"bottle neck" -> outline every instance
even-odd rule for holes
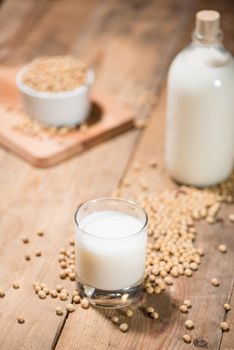
[[[207,46],[220,45],[222,46],[223,36],[221,29],[216,35],[212,36],[203,36],[198,32],[195,30],[192,35],[191,39],[193,44],[203,45]]]

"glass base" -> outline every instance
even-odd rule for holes
[[[128,305],[137,301],[141,298],[143,290],[143,286],[141,282],[131,287],[126,288],[118,290],[108,291],[95,288],[84,284],[80,282],[77,282],[77,287],[81,295],[87,297],[90,303],[91,304],[97,307],[112,308],[122,308],[128,306]]]

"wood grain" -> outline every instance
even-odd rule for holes
[[[1,61],[10,64],[20,64],[25,63],[25,60],[29,61],[36,56],[41,55],[50,55],[66,53],[81,29],[89,13],[97,2],[94,0],[84,1],[80,7],[76,0],[59,1],[47,0],[38,1],[32,0],[24,0],[21,4],[16,0],[7,0],[3,2],[0,13],[0,38],[1,50],[0,57]]]
[[[17,58],[12,54],[12,50],[22,45],[20,38],[22,38],[27,34],[43,13],[49,1],[43,0],[38,2],[30,0],[22,1],[21,6],[17,6],[18,4],[17,0],[2,1],[4,2],[1,6],[0,17],[0,38],[1,50],[0,57],[2,61],[4,59],[9,61],[9,57]]]
[[[231,227],[225,218],[225,227],[201,227],[201,238],[208,255],[197,275],[188,283],[180,278],[175,289],[164,295],[150,300],[161,313],[162,323],[153,323],[140,312],[131,322],[132,333],[121,334],[110,322],[106,314],[92,309],[87,311],[80,309],[66,320],[55,315],[56,301],[37,299],[32,290],[32,283],[35,279],[47,282],[50,288],[59,282],[56,253],[73,232],[72,214],[78,204],[91,198],[110,194],[120,181],[129,163],[131,170],[131,160],[139,160],[145,165],[150,157],[157,157],[160,166],[153,173],[147,166],[141,176],[147,178],[153,190],[158,191],[174,185],[169,179],[162,163],[163,155],[163,99],[152,115],[143,138],[135,131],[122,135],[56,167],[46,170],[34,169],[4,150],[0,150],[0,218],[0,285],[7,290],[7,297],[0,300],[1,349],[6,350],[48,349],[57,344],[56,349],[86,349],[167,350],[179,350],[190,347],[181,343],[181,336],[184,330],[182,314],[178,316],[178,304],[182,298],[189,296],[193,302],[192,315],[196,321],[196,337],[210,343],[209,349],[218,350],[222,341],[221,349],[233,349],[233,332],[224,334],[222,340],[216,323],[224,315],[221,305],[228,292],[231,299],[230,281],[232,252],[225,257],[227,271],[216,269],[222,279],[220,294],[204,282],[212,271],[214,262],[211,253],[215,256],[220,229],[227,245],[234,246],[229,232]],[[85,1],[78,8],[75,0],[51,1],[44,7],[33,1],[25,1],[23,6],[33,9],[40,6],[38,19],[18,34],[18,29],[26,26],[27,12],[19,12],[14,27],[14,16],[17,0],[9,0],[11,5],[12,34],[4,25],[0,29],[0,38],[5,35],[4,45],[0,53],[1,60],[10,63],[22,63],[35,56],[48,53],[55,54],[69,51],[87,59],[97,70],[97,87],[100,91],[109,93],[117,99],[133,106],[136,115],[146,117],[153,106],[140,104],[140,96],[149,90],[158,95],[165,78],[167,67],[175,53],[185,43],[181,36],[189,40],[189,29],[193,25],[191,20],[197,7],[202,6],[220,8],[228,18],[223,24],[228,33],[227,42],[231,47],[233,3],[229,1],[215,2],[177,1],[98,1]],[[208,299],[208,308],[201,309],[197,292],[198,288],[212,296],[213,304]],[[10,283],[14,280],[19,280],[22,286],[21,290],[13,290]],[[28,247],[21,244],[22,235],[28,235],[31,241]],[[26,318],[25,325],[17,325],[16,318],[20,314]],[[3,7],[0,11],[0,19],[6,21],[9,14]],[[36,237],[35,231],[45,228],[45,238]],[[34,257],[30,263],[24,262],[24,256],[28,252]],[[131,196],[131,191],[138,191],[138,178],[135,186],[124,194]],[[37,249],[41,249],[43,257],[35,259],[34,254]],[[134,175],[130,169],[126,176],[130,177]],[[210,240],[215,236],[209,253]],[[201,321],[198,315],[205,314]]]
[[[5,232],[1,237],[1,267],[1,286],[7,290],[7,297],[1,301],[1,323],[6,325],[0,337],[4,349],[24,349],[39,348],[46,349],[50,348],[59,335],[63,321],[56,316],[54,310],[57,304],[48,300],[44,303],[36,298],[32,290],[32,284],[35,279],[47,282],[51,288],[59,281],[57,275],[58,271],[56,253],[73,231],[72,215],[76,206],[83,201],[96,196],[104,196],[111,192],[117,185],[123,173],[136,141],[137,133],[134,131],[100,146],[73,160],[56,167],[45,172],[33,169],[9,154],[3,156],[1,168],[5,170],[0,172],[1,196],[0,211],[3,215],[1,222],[1,232]],[[92,62],[97,62],[97,88],[101,91],[106,91],[120,96],[121,88],[124,92],[124,98],[136,98],[146,89],[154,84],[156,75],[164,69],[170,60],[169,56],[174,54],[174,45],[170,48],[164,46],[165,53],[169,57],[162,63],[155,59],[155,52],[152,48],[152,42],[138,41],[138,32],[143,30],[141,21],[135,23],[132,17],[133,33],[126,42],[126,34],[122,31],[114,40],[114,44],[106,45],[111,42],[112,34],[109,30],[109,36],[104,32],[93,32],[89,33],[87,28],[77,41],[69,44],[72,48],[82,47],[81,51]],[[27,265],[23,256],[28,252],[33,255],[39,244],[43,254],[42,258],[37,260],[33,258],[31,265]],[[22,289],[17,296],[10,286],[13,279],[21,281]],[[35,231],[43,227],[47,234],[47,240],[38,242]],[[30,247],[22,247],[20,242],[23,235],[29,235],[31,239]],[[20,328],[15,319],[19,314],[23,315],[27,321]],[[141,108],[136,106],[136,113],[146,115],[151,106]],[[111,79],[109,66],[114,71],[118,69],[119,74],[115,75],[115,81]],[[89,27],[95,21],[96,11],[90,13]],[[149,52],[146,62],[142,62],[140,55],[144,51]],[[122,13],[126,13],[125,4],[119,2]],[[34,55],[41,53],[36,41]],[[100,6],[102,14],[107,6],[110,11],[110,4]],[[27,48],[27,35],[21,48]],[[155,86],[156,91],[160,88],[161,78]],[[112,25],[116,26],[119,18],[119,13]],[[97,20],[101,21],[101,14],[97,11]],[[133,74],[137,69],[140,64],[141,68],[138,74]],[[153,76],[149,66],[155,67]],[[30,55],[25,53],[24,59],[27,60]],[[41,27],[36,31],[40,37]],[[67,16],[67,26],[69,26],[69,16]],[[46,28],[41,32],[46,36]],[[120,59],[119,55],[120,49],[123,54]],[[30,308],[26,307],[30,300]],[[119,24],[121,28],[124,20]],[[125,20],[128,24],[128,15]],[[100,57],[100,44],[102,49]],[[6,253],[11,249],[11,254]]]
[[[197,224],[198,233],[197,246],[202,247],[206,253],[199,270],[191,279],[187,277],[179,278],[172,287],[168,288],[167,292],[159,296],[145,296],[144,305],[152,305],[158,310],[161,317],[160,322],[153,321],[144,316],[137,308],[133,318],[130,322],[131,330],[129,334],[120,336],[119,331],[111,322],[109,313],[92,310],[83,313],[86,321],[81,322],[80,312],[69,316],[59,340],[57,348],[62,349],[67,345],[71,349],[82,348],[93,349],[93,342],[89,342],[90,334],[97,344],[95,349],[105,349],[109,347],[115,349],[137,349],[162,350],[187,349],[188,345],[183,342],[182,337],[187,332],[184,326],[185,319],[192,319],[195,325],[195,329],[189,332],[192,336],[195,347],[203,347],[218,350],[222,334],[218,324],[226,318],[223,307],[224,303],[229,301],[233,283],[234,244],[233,239],[234,226],[228,221],[228,214],[234,211],[234,205],[223,208],[221,215],[225,220],[215,225],[209,225],[202,222]],[[159,193],[166,189],[176,187],[175,183],[171,181],[165,170],[163,161],[165,110],[165,92],[164,92],[145,132],[133,160],[141,164],[143,168],[139,173],[130,168],[126,175],[131,184],[129,187],[123,188],[121,192],[124,197],[135,199],[136,193],[141,193],[140,181],[144,178],[149,186],[148,193]],[[193,306],[188,316],[180,313],[179,308],[184,299],[190,299]],[[228,254],[222,256],[216,247],[224,242],[228,247]],[[210,280],[214,277],[220,279],[222,285],[217,289],[211,285]],[[149,166],[149,161],[153,158],[157,160],[158,165],[155,170]],[[97,324],[103,325],[103,333],[96,326]],[[223,339],[230,335],[225,333]],[[230,349],[233,349],[230,338]],[[222,237],[219,236],[222,231]]]
[[[93,89],[91,93],[91,111],[86,123],[88,128],[85,132],[79,129],[70,130],[66,135],[60,135],[58,131],[52,135],[44,129],[33,136],[20,128],[25,121],[26,116],[19,93],[15,84],[15,78],[18,68],[9,68],[5,66],[0,66],[0,78],[1,82],[0,93],[0,143],[8,149],[37,167],[48,167],[56,164],[82,152],[95,145],[130,129],[134,127],[134,119],[133,112],[116,104],[115,101],[108,96],[103,96]]]
[[[198,245],[203,247],[206,252],[206,256],[198,273],[193,277],[192,282],[186,278],[181,278],[175,286],[170,288],[170,292],[160,296],[149,297],[144,302],[156,307],[162,318],[161,322],[155,325],[148,319],[143,316],[138,310],[134,319],[130,321],[131,333],[126,335],[119,334],[119,330],[109,320],[110,314],[97,310],[81,311],[84,322],[78,322],[82,319],[79,313],[70,316],[66,323],[56,348],[63,349],[66,345],[70,349],[82,348],[89,349],[147,349],[162,350],[187,349],[188,345],[183,343],[182,337],[186,332],[184,322],[187,318],[178,311],[179,306],[185,298],[190,298],[193,304],[190,316],[195,324],[195,329],[192,333],[195,348],[202,348],[219,349],[223,337],[218,324],[226,317],[222,306],[230,297],[233,281],[233,267],[231,263],[234,257],[234,246],[232,237],[233,227],[227,220],[228,211],[233,210],[233,206],[224,209],[222,214],[225,218],[224,223],[212,226],[202,223],[198,225],[199,234]],[[140,191],[140,178],[144,179],[150,185],[149,192],[158,193],[167,188],[172,188],[176,185],[171,181],[164,166],[163,155],[164,144],[165,104],[165,93],[154,113],[137,149],[136,153],[131,162],[140,162],[143,166],[143,170],[137,175],[131,168],[125,175],[133,185],[122,192],[127,197],[133,196]],[[222,258],[216,247],[222,242],[226,243],[230,250],[229,255],[223,257],[223,261],[219,268],[214,264],[213,256],[217,262]],[[211,286],[209,282],[214,275],[222,281],[218,290]],[[158,165],[156,170],[149,169],[149,161],[152,157],[157,159]],[[230,349],[234,349],[229,333],[223,335]],[[225,231],[225,235],[220,239],[220,230]],[[102,325],[99,329],[96,325]]]

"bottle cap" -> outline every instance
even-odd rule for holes
[[[207,39],[213,38],[221,33],[220,26],[220,16],[219,12],[212,10],[203,10],[196,13],[196,35],[202,38]]]

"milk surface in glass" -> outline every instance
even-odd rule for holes
[[[144,268],[146,245],[146,228],[140,233],[144,223],[138,218],[120,211],[114,210],[104,210],[90,213],[82,219],[77,229],[76,240],[76,251],[77,267],[76,265],[78,280],[83,284],[104,290],[116,290],[125,288],[141,282],[144,275]],[[79,228],[86,232],[86,234],[79,233]]]

